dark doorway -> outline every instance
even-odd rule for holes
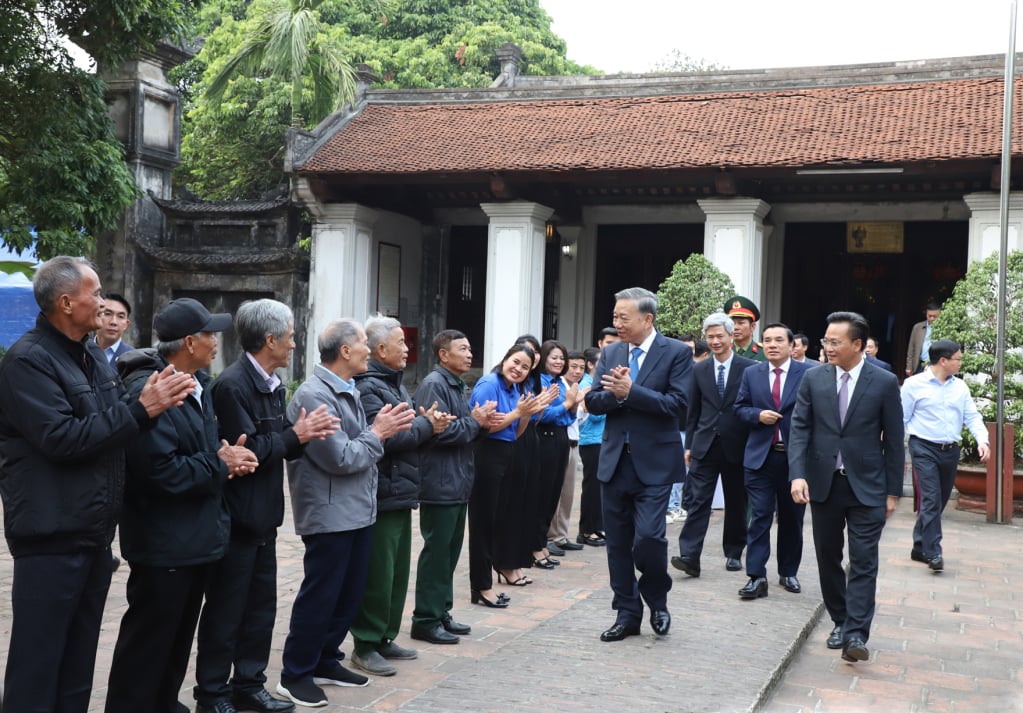
[[[488,233],[488,226],[452,226],[450,235],[447,298],[447,323],[466,334],[473,351],[473,367],[482,367],[484,348],[484,334]]]
[[[925,304],[932,301],[941,303],[950,296],[957,280],[965,274],[967,263],[968,222],[963,221],[906,222],[904,226],[904,249],[902,253],[849,253],[846,249],[846,223],[788,223],[785,228],[785,252],[782,297],[782,321],[807,335],[811,341],[810,358],[819,352],[818,341],[825,331],[827,314],[837,310],[853,310],[865,316],[879,345],[878,357],[892,364],[897,376],[904,377],[905,353],[911,326],[923,318]]]
[[[700,223],[683,224],[603,225],[598,227],[593,334],[593,339],[602,327],[609,326],[614,304],[613,296],[615,292],[631,287],[639,286],[656,292],[659,286],[671,272],[676,262],[684,259],[695,252],[702,253],[704,248],[704,225]]]

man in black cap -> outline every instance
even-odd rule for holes
[[[756,305],[746,297],[736,295],[725,301],[723,310],[732,320],[734,324],[733,341],[733,350],[737,355],[760,362],[766,362],[763,345],[752,340],[756,325],[760,317],[760,312]]]
[[[141,433],[126,449],[127,469],[123,517],[120,524],[120,549],[132,568],[127,583],[128,607],[122,619],[111,665],[105,713],[148,711],[170,713],[180,710],[178,695],[183,681],[211,563],[223,557],[228,541],[230,520],[223,492],[227,479],[252,473],[259,464],[253,452],[244,447],[246,436],[242,434],[234,446],[220,440],[209,391],[210,377],[201,371],[209,366],[218,348],[217,333],[231,326],[230,314],[211,314],[197,300],[186,298],[171,301],[154,318],[157,348],[136,350],[123,355],[118,363],[128,395],[139,393],[152,374],[167,367],[193,376],[196,388],[183,404],[158,415],[152,428]]]

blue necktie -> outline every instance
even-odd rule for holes
[[[639,346],[632,348],[631,353],[631,357],[629,363],[630,377],[633,382],[635,382],[638,376],[639,370],[639,358],[643,351]]]
[[[725,365],[720,363],[718,367],[717,382],[717,388],[719,397],[723,397],[725,389],[725,382],[724,377]]]

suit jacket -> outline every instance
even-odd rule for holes
[[[879,359],[870,355],[866,355],[866,360],[890,372],[894,373],[892,367],[889,363]]]
[[[716,436],[720,437],[724,456],[727,462],[737,464],[741,462],[749,430],[748,425],[736,416],[733,407],[745,371],[759,362],[734,354],[728,374],[723,396],[718,396],[717,383],[718,361],[712,356],[694,365],[686,428],[686,446],[694,459],[702,459],[706,456]]]
[[[766,410],[778,411],[783,417],[778,423],[782,442],[788,444],[793,411],[804,373],[814,367],[814,363],[791,360],[788,373],[782,390],[780,407],[776,408],[771,394],[770,373],[773,367],[770,363],[761,363],[744,371],[734,408],[737,418],[747,424],[750,429],[745,449],[743,465],[747,470],[758,470],[763,467],[774,440],[775,424],[768,425],[760,422],[759,417],[761,411]]]
[[[114,353],[113,359],[110,361],[115,370],[118,370],[115,363],[118,357],[127,352],[136,349],[122,340]],[[106,352],[101,346],[100,348],[106,357]]]
[[[907,349],[906,364],[906,370],[915,373],[921,362],[921,351],[924,341],[926,333],[927,322],[925,320],[915,324],[912,328]]]
[[[885,506],[887,496],[901,496],[904,464],[904,431],[900,392],[897,377],[868,362],[863,364],[859,379],[847,406],[845,424],[839,424],[836,367],[830,364],[805,371],[798,393],[787,445],[790,480],[806,478],[811,501],[824,502],[830,494],[836,458],[840,450],[851,489],[860,502],[869,506]]]
[[[640,481],[647,485],[662,485],[681,481],[684,474],[684,453],[678,425],[685,421],[693,367],[692,352],[686,345],[657,333],[627,399],[619,404],[614,394],[601,388],[601,378],[617,365],[628,366],[631,345],[623,341],[603,348],[595,371],[592,390],[585,397],[586,408],[593,414],[607,414],[600,453],[598,480],[608,483],[614,475],[628,436],[631,455]]]

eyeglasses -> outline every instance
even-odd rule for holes
[[[835,339],[831,340],[825,339],[821,339],[819,344],[823,347],[828,347],[837,348],[841,346],[845,343],[843,340],[839,340]]]
[[[962,355],[957,357],[946,357],[947,360],[952,361],[960,361],[960,363],[963,359]]]

